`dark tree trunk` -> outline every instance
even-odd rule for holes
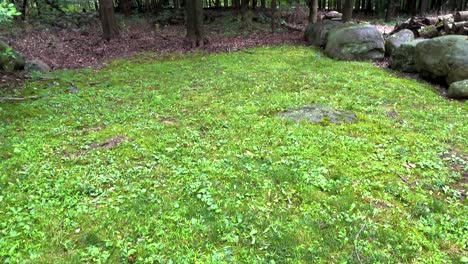
[[[121,6],[121,12],[127,17],[129,16],[130,12],[130,0],[120,0]]]
[[[233,10],[234,8],[234,13],[236,16],[239,15],[240,7],[240,0],[232,0]]]
[[[345,0],[344,8],[343,13],[343,20],[344,22],[348,22],[351,21],[352,17],[353,9],[353,0]]]
[[[215,0],[215,8],[217,8],[221,7],[221,1],[219,0]]]
[[[385,22],[390,22],[392,17],[394,14],[394,0],[386,0],[388,1],[387,4],[387,8],[385,18]]]
[[[309,0],[309,23],[316,23],[317,21],[317,16],[318,4],[318,0]]]
[[[372,0],[367,0],[366,4],[366,8],[365,13],[368,14],[372,13]]]
[[[23,4],[21,12],[21,17],[24,22],[26,19],[27,10],[28,0],[23,0]]]
[[[337,0],[336,3],[336,5],[337,11],[341,13],[342,11],[342,0]]]
[[[261,7],[262,9],[266,9],[266,0],[261,0]]]
[[[229,0],[224,0],[224,6],[226,9],[229,5]]]
[[[119,35],[119,30],[116,19],[115,20],[113,1],[111,0],[100,0],[99,2],[100,6],[99,6],[101,25],[102,23],[103,35],[104,39],[109,40]]]
[[[427,0],[421,0],[420,5],[420,12],[422,16],[423,14],[423,16],[427,13],[428,9],[428,5],[429,1]]]
[[[416,16],[417,12],[417,1],[415,0],[409,0],[410,10],[409,8],[411,16]]]
[[[276,29],[276,0],[271,0],[271,29],[272,33],[275,33]]]
[[[187,32],[186,39],[189,43],[190,47],[203,47],[206,41],[203,30],[203,4],[202,0],[187,0],[185,8],[186,12],[186,28]]]
[[[249,2],[249,0],[241,0],[241,15],[243,20],[245,17],[246,12],[248,8]]]
[[[252,0],[252,8],[255,10],[257,7],[257,0]]]

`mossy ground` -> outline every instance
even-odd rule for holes
[[[34,94],[42,96],[39,100],[0,104],[0,258],[2,262],[59,263],[85,262],[96,263],[138,262],[143,263],[425,263],[459,262],[466,254],[467,234],[466,202],[460,199],[460,179],[466,172],[465,156],[467,152],[467,103],[443,99],[431,86],[399,77],[365,62],[341,62],[330,60],[309,47],[256,48],[245,52],[217,54],[170,55],[159,59],[150,59],[144,54],[133,59],[116,61],[101,70],[57,71],[49,75],[57,81],[28,82],[21,95]],[[324,105],[354,112],[360,121],[347,125],[295,123],[278,118],[277,113],[284,110],[313,104]],[[79,90],[70,92],[71,84]]]

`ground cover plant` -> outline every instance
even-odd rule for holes
[[[250,49],[233,53],[170,55],[157,58],[144,54],[129,60],[116,61],[101,70],[80,70],[56,71],[3,96],[37,99],[0,102],[0,260],[5,263],[119,263],[447,263],[466,262],[467,229],[466,202],[467,104],[463,102],[446,100],[430,85],[403,78],[365,62],[340,62],[329,59],[311,48],[282,46]],[[290,122],[277,116],[286,110],[309,105],[320,105],[354,112],[358,122],[338,125],[325,120],[318,124]]]

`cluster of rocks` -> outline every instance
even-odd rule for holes
[[[461,35],[450,35],[438,37],[430,39],[415,39],[411,37],[412,32],[408,30],[406,31],[401,31],[390,36],[387,40],[394,48],[390,54],[392,61],[391,68],[399,71],[411,73],[418,73],[425,78],[445,83],[448,87],[448,96],[452,98],[457,98],[464,99],[468,98],[468,37]]]
[[[50,71],[50,67],[45,63],[41,61],[36,59],[37,60],[26,61],[23,56],[16,52],[8,45],[4,42],[0,40],[0,71],[11,72],[19,71],[24,70],[31,72],[36,71],[44,73]]]
[[[450,35],[427,39],[415,39],[414,33],[410,30],[402,30],[384,39],[383,35],[374,26],[367,24],[361,24],[343,23],[335,21],[323,21],[319,23],[310,24],[305,31],[305,38],[309,44],[319,47],[324,47],[326,55],[332,58],[342,60],[371,60],[382,59],[386,56],[391,57],[391,68],[404,72],[419,73],[422,77],[445,82],[449,88],[447,95],[452,98],[468,99],[468,37],[461,35]]]

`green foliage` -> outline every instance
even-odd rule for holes
[[[9,4],[7,0],[3,0],[0,4],[0,24],[4,23],[8,23],[16,16],[18,16],[22,14],[18,12],[15,7],[14,4],[10,3]]]
[[[467,103],[443,99],[430,85],[403,78],[365,62],[340,62],[329,59],[308,47],[267,47],[226,54],[169,55],[151,60],[152,54],[145,54],[130,60],[115,61],[101,70],[58,71],[50,74],[55,80],[27,83],[22,93],[7,96],[42,95],[39,100],[0,104],[0,262],[7,263],[363,263],[449,263],[466,262],[467,229],[466,202],[460,199],[461,178],[466,171],[467,131]],[[355,112],[359,122],[344,125],[295,123],[278,118],[276,114],[286,109],[318,104]],[[71,92],[70,82],[79,92]]]

